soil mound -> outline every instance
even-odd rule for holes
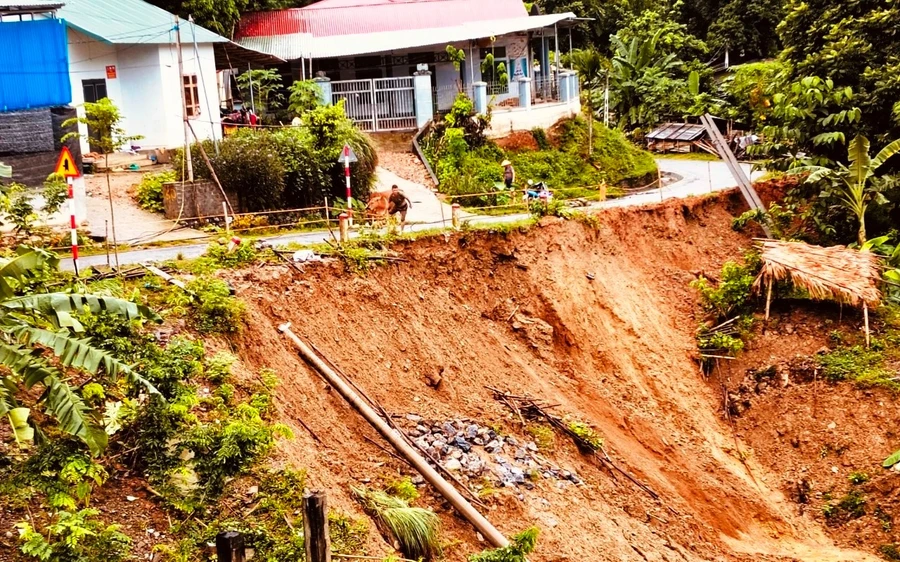
[[[835,549],[815,525],[798,516],[781,493],[767,487],[767,472],[752,458],[742,460],[732,433],[720,414],[721,397],[705,383],[695,359],[695,297],[688,285],[698,271],[714,271],[750,242],[729,228],[740,202],[730,194],[718,199],[672,201],[654,208],[605,210],[591,225],[548,218],[529,232],[464,233],[401,244],[394,248],[410,261],[377,268],[364,276],[348,275],[338,263],[308,269],[303,275],[279,266],[236,272],[230,282],[248,303],[250,320],[237,345],[246,366],[275,368],[282,377],[279,405],[284,421],[293,427],[298,438],[281,446],[285,458],[308,470],[311,485],[329,490],[331,504],[345,510],[358,510],[346,491],[349,485],[394,478],[410,470],[377,446],[386,444],[294,354],[275,326],[290,320],[297,334],[314,344],[391,413],[407,420],[464,421],[522,442],[531,439],[516,416],[494,399],[490,386],[541,398],[557,406],[554,411],[590,423],[604,439],[609,456],[661,496],[659,502],[621,476],[606,472],[561,435],[539,453],[556,469],[577,475],[576,484],[538,476],[531,487],[502,487],[485,477],[485,515],[508,536],[534,524],[543,530],[533,561],[630,560],[867,560],[867,554]],[[449,561],[488,546],[438,498],[429,495],[424,500],[443,515]],[[441,434],[439,427],[428,431],[430,444]]]

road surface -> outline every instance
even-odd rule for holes
[[[657,203],[664,199],[679,198],[705,194],[732,188],[737,185],[724,162],[663,159],[657,159],[661,171],[677,174],[682,179],[665,187],[613,200],[596,203],[587,208],[601,208],[635,206]],[[440,202],[432,191],[425,186],[404,180],[385,170],[379,170],[378,189],[389,189],[394,182],[403,189],[414,203],[409,218],[418,221],[408,226],[408,230],[416,232],[434,229],[443,225],[449,226],[451,217],[449,206]],[[138,250],[119,251],[119,266],[171,260],[178,258],[191,259],[202,256],[207,247],[207,243]],[[295,233],[264,238],[267,242],[275,246],[290,244],[310,245],[324,242],[332,237],[326,230],[306,233]],[[499,216],[484,216],[468,215],[464,219],[472,224],[485,223],[500,224],[520,221],[529,218],[529,213]],[[105,255],[84,256],[79,259],[79,268],[106,264],[107,259]],[[61,269],[72,270],[73,264],[70,258],[61,261]],[[746,173],[750,174],[750,165],[744,165]],[[350,232],[352,238],[358,233]]]

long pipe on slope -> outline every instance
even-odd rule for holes
[[[349,384],[320,358],[316,353],[291,331],[289,323],[279,325],[278,330],[284,334],[300,352],[301,357],[325,378],[341,395],[356,410],[444,497],[450,502],[452,506],[476,528],[493,547],[502,548],[509,544],[508,540],[420,455],[412,447],[396,434],[374,409],[369,406]]]

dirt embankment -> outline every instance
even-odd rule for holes
[[[316,345],[391,413],[419,415],[431,420],[471,419],[509,435],[524,436],[517,418],[494,400],[486,384],[540,397],[559,405],[556,410],[590,422],[605,438],[610,456],[661,495],[658,502],[621,477],[615,478],[558,436],[554,449],[542,453],[559,466],[577,473],[586,484],[562,487],[540,478],[532,490],[504,488],[489,498],[485,515],[508,536],[533,524],[543,529],[535,561],[756,560],[866,560],[868,555],[835,549],[816,525],[798,515],[754,457],[740,461],[732,432],[720,414],[720,394],[705,382],[694,359],[695,295],[688,285],[697,271],[715,271],[749,242],[728,227],[738,204],[734,198],[676,201],[648,209],[609,210],[599,215],[599,228],[550,218],[528,233],[466,233],[412,243],[398,249],[409,262],[376,269],[364,277],[347,275],[339,264],[308,269],[302,276],[280,266],[237,272],[231,282],[248,304],[250,320],[238,343],[241,360],[251,368],[272,367],[281,375],[279,410],[298,438],[281,446],[284,459],[308,470],[311,485],[329,489],[332,506],[355,512],[348,485],[394,478],[408,469],[364,438],[382,441],[321,379],[297,358],[275,327],[290,320],[296,332]],[[487,546],[440,500],[429,494],[423,501],[443,515],[450,561]],[[302,419],[316,438],[297,421]]]
[[[815,357],[845,343],[863,344],[863,319],[860,311],[838,305],[787,300],[773,303],[771,320],[766,327],[760,320],[759,328],[738,360],[721,364],[711,373],[712,386],[724,385],[733,403],[730,408],[736,432],[751,456],[769,470],[766,482],[789,497],[795,512],[820,523],[839,545],[882,553],[890,560],[897,559],[897,546],[900,542],[900,494],[897,471],[883,469],[880,463],[900,446],[900,413],[895,392],[878,388],[866,388],[848,382],[834,383],[827,381]],[[880,331],[881,321],[873,316],[872,328]]]

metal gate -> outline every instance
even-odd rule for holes
[[[344,99],[344,108],[348,117],[363,130],[377,132],[416,129],[414,77],[397,77],[372,79],[337,81],[331,83],[333,104]]]

